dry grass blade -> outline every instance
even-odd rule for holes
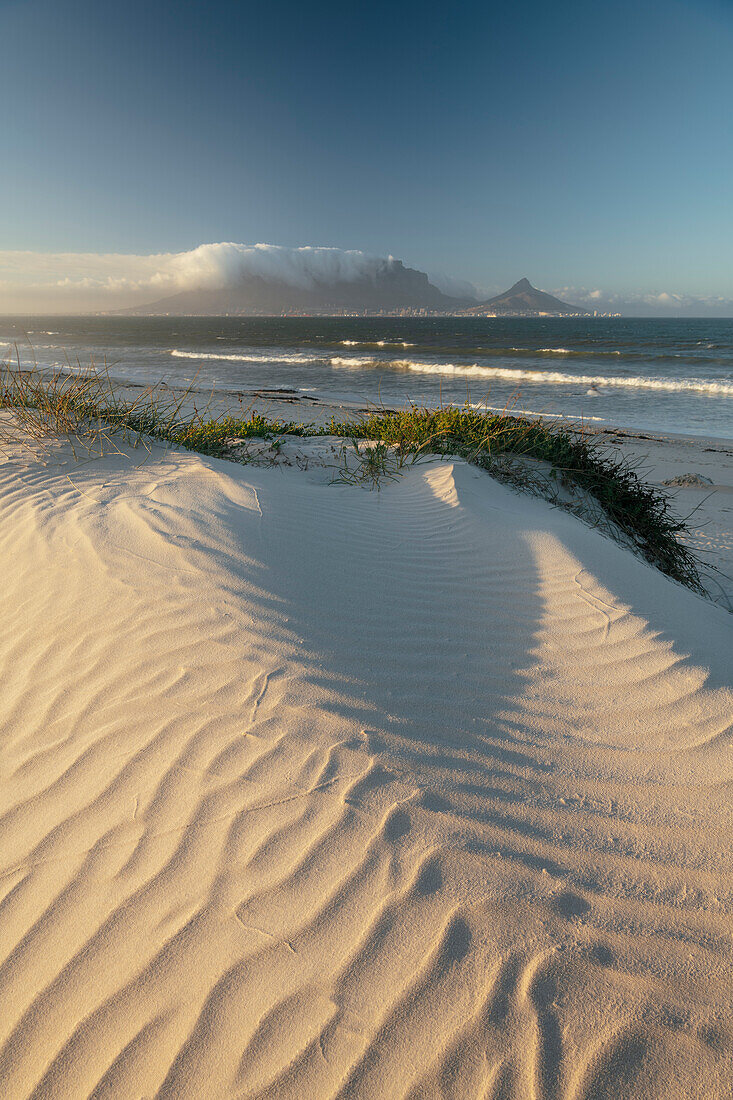
[[[11,415],[3,418],[0,428],[0,443],[32,442],[36,444],[64,436],[93,454],[109,445],[110,426],[101,413],[109,397],[105,377],[92,367],[87,371],[76,373],[43,370],[37,367],[23,368],[17,348],[14,360],[7,361],[0,369],[0,407],[11,411]]]

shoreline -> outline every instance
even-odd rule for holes
[[[698,555],[710,598],[733,613],[733,440],[721,438],[611,426],[577,425],[565,422],[570,431],[584,432],[599,440],[610,449],[621,451],[625,459],[638,469],[642,479],[665,490],[669,496],[673,513],[681,518],[692,515],[694,520],[683,543]],[[289,388],[243,389],[232,390],[171,386],[164,382],[153,385],[107,374],[113,388],[124,400],[133,401],[140,394],[155,392],[175,404],[180,401],[182,413],[205,412],[212,420],[231,415],[240,418],[255,410],[269,419],[323,427],[333,419],[339,421],[373,413],[399,411],[399,407],[328,401]],[[557,422],[557,418],[518,412],[521,419]],[[75,378],[81,372],[64,370],[60,372]],[[54,373],[43,369],[41,375]]]
[[[247,400],[249,406],[253,401],[262,400],[270,403],[273,419],[280,415],[277,405],[282,404],[284,412],[288,407],[301,405],[316,412],[315,424],[325,423],[333,415],[336,419],[340,413],[363,413],[376,411],[392,412],[411,407],[409,401],[401,405],[324,399],[306,392],[286,387],[263,387],[251,389],[188,387],[164,382],[140,382],[110,375],[110,380],[119,390],[142,391],[164,389],[173,395],[193,394],[207,399],[215,415],[235,414],[239,409],[240,401]],[[691,441],[733,449],[733,434],[729,437],[626,425],[605,420],[598,426],[580,416],[519,410],[508,407],[505,414],[530,419],[560,420],[568,423],[571,428],[583,429],[592,434],[611,433],[641,439]],[[470,407],[478,411],[502,413],[503,409],[482,403],[470,403]],[[463,402],[450,403],[455,407],[461,407]],[[62,369],[60,373],[76,374]]]
[[[666,489],[672,499],[672,506],[681,517],[694,512],[695,520],[686,544],[701,556],[702,563],[713,566],[713,573],[708,572],[713,587],[712,598],[733,613],[733,440],[721,438],[604,425],[580,427],[612,448],[618,448],[631,463],[639,466],[643,479]],[[330,421],[371,413],[377,408],[385,412],[396,411],[397,407],[360,405],[355,403],[328,402],[289,390],[186,390],[165,385],[163,389],[175,399],[190,391],[193,404],[199,397],[206,398],[212,416],[242,415],[242,409],[257,411],[270,418],[323,426]],[[145,392],[149,386],[112,379],[121,392]],[[666,485],[670,482],[692,474],[709,480],[709,484]],[[541,415],[520,414],[527,419],[544,419]]]

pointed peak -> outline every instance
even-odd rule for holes
[[[477,306],[479,310],[491,309],[490,315],[501,313],[520,316],[525,315],[544,315],[583,314],[584,311],[532,286],[527,278],[523,278],[506,291]]]

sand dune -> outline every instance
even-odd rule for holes
[[[517,495],[461,462],[425,462],[378,493],[329,484],[324,471],[244,468],[187,454],[130,452],[83,465],[59,449],[42,460],[17,453],[0,465],[0,558],[3,580],[0,861],[0,1092],[12,1098],[456,1098],[719,1098],[731,1096],[733,620],[564,513]]]

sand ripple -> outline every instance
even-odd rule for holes
[[[462,1098],[729,1097],[732,883],[730,617],[679,588],[572,518],[517,496],[461,463],[423,464],[377,495],[291,471],[252,469],[159,452],[77,466],[60,453],[45,465],[19,457],[0,466],[0,559],[3,565],[0,862],[0,1080],[5,1097]]]

